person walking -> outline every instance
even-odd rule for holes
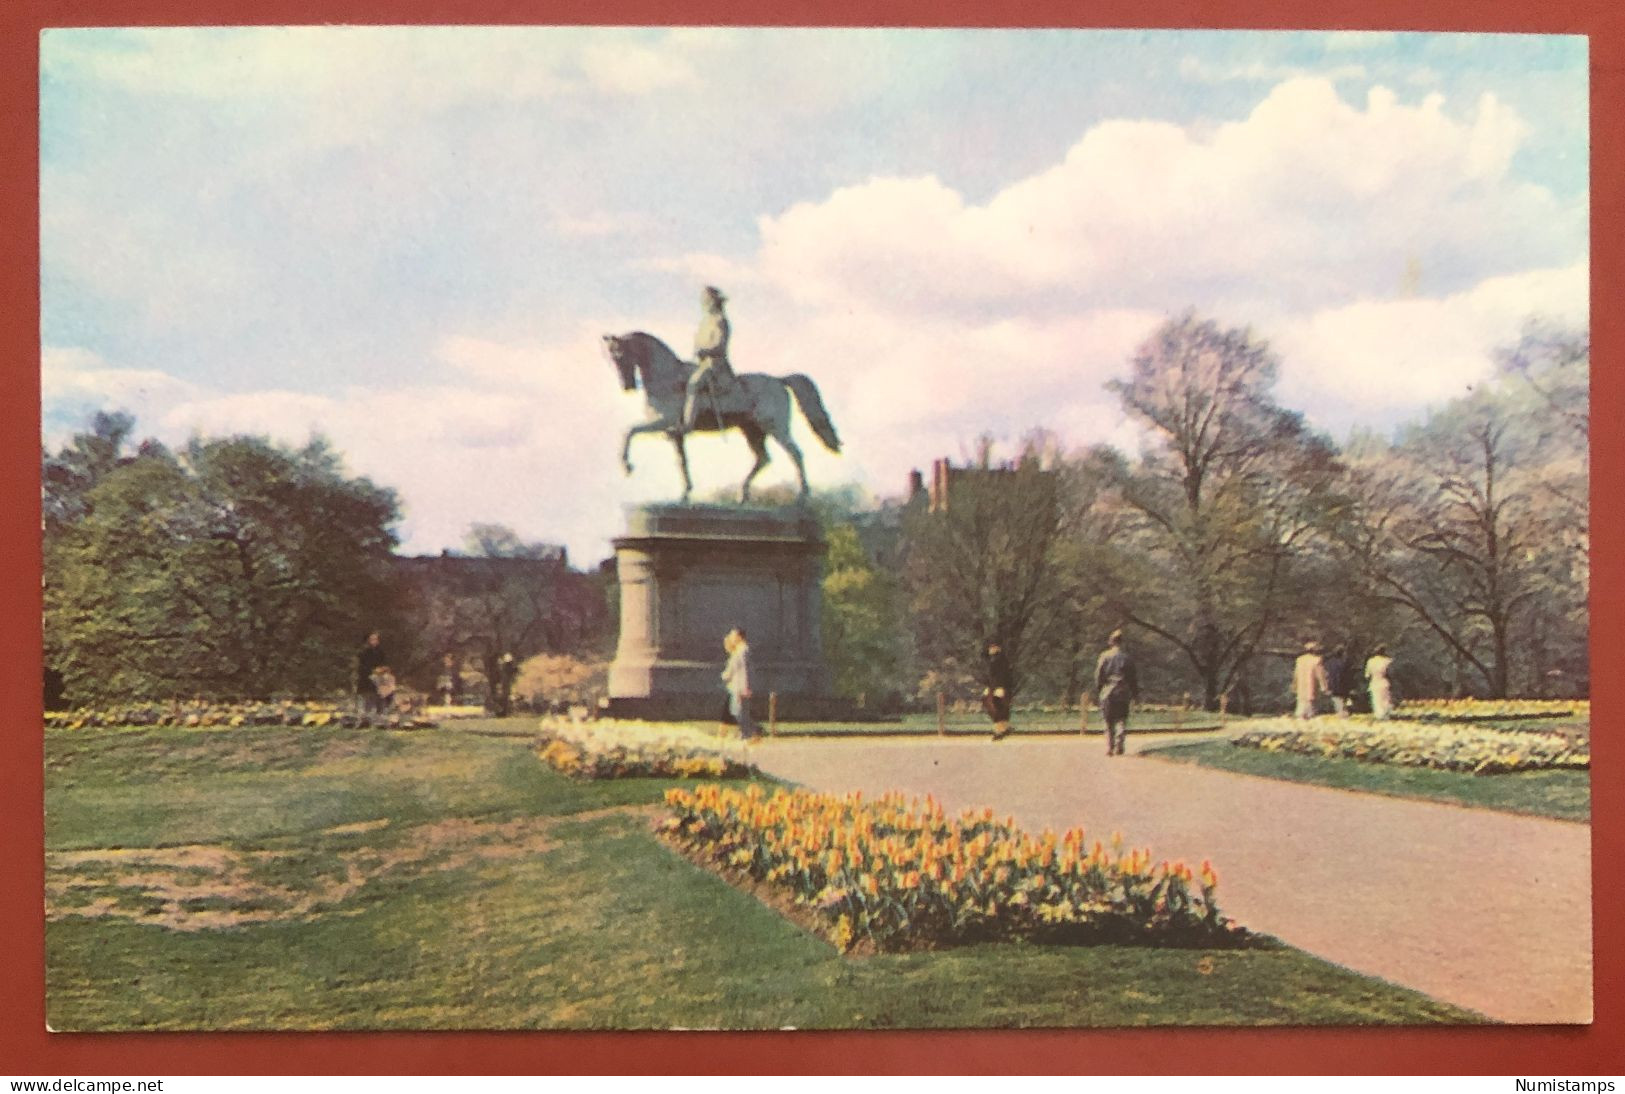
[[[745,629],[737,626],[731,629],[724,643],[729,656],[720,677],[729,695],[729,711],[739,728],[741,738],[748,741],[760,737],[760,731],[753,718],[750,708],[752,693],[749,662],[749,648]]]
[[[1134,669],[1134,661],[1123,648],[1123,631],[1113,631],[1107,638],[1107,647],[1095,661],[1095,700],[1100,706],[1100,715],[1107,724],[1107,756],[1122,756],[1128,745],[1128,703],[1139,698],[1139,677]]]
[[[994,725],[992,741],[999,741],[1010,734],[1011,702],[1014,690],[1013,671],[999,639],[988,639],[984,649],[986,664],[987,683],[984,692],[984,707]]]
[[[388,658],[382,644],[379,632],[370,632],[356,657],[355,695],[358,714],[373,713],[377,708],[378,694],[372,678],[375,671],[387,663]]]
[[[1127,724],[1131,701],[1138,698],[1138,683],[1135,665],[1122,646],[1122,631],[1118,629],[1109,634],[1107,648],[1098,656],[1095,674],[1095,685],[1097,701],[1106,725],[1108,756],[1125,755]]]
[[[1338,716],[1345,717],[1349,714],[1349,696],[1353,689],[1350,685],[1346,646],[1340,644],[1325,658],[1324,665],[1329,693],[1334,710]]]
[[[1319,697],[1329,690],[1326,671],[1321,654],[1321,645],[1317,640],[1305,640],[1304,648],[1294,665],[1293,681],[1296,700],[1296,718],[1309,720],[1315,716]]]
[[[1389,718],[1393,707],[1391,682],[1389,674],[1393,659],[1389,656],[1385,645],[1380,644],[1375,647],[1371,656],[1365,664],[1365,672],[1371,701],[1373,717],[1378,720],[1385,720]]]

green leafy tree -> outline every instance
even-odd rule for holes
[[[823,584],[823,646],[836,692],[851,698],[865,697],[876,702],[905,691],[904,668],[908,654],[901,585],[895,574],[877,567],[864,548],[856,525],[839,522],[827,532],[828,547]]]
[[[344,688],[350,674],[350,654],[361,633],[387,618],[390,610],[389,561],[398,509],[394,492],[345,475],[339,457],[321,440],[294,450],[257,437],[195,438],[178,455],[149,440],[127,458],[112,444],[112,466],[105,457],[110,436],[99,419],[90,434],[78,436],[55,458],[56,466],[91,465],[95,474],[44,479],[47,511],[45,554],[46,646],[50,663],[64,673],[69,693],[81,701],[197,695],[232,697],[325,693]]]

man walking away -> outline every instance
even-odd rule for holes
[[[985,643],[984,652],[987,664],[987,683],[984,693],[984,707],[994,724],[993,741],[1000,741],[1010,733],[1011,702],[1014,688],[1012,669],[998,639],[994,638]]]
[[[760,737],[760,731],[753,719],[750,708],[750,701],[752,693],[749,664],[749,649],[745,629],[735,626],[725,640],[725,646],[729,651],[728,659],[721,676],[729,695],[729,710],[738,725],[741,738],[748,741]]]
[[[1296,718],[1309,720],[1315,716],[1319,697],[1329,690],[1326,670],[1321,655],[1321,643],[1312,639],[1305,642],[1303,652],[1295,662],[1293,679],[1296,702]]]
[[[1132,660],[1122,647],[1122,631],[1118,629],[1109,634],[1107,647],[1097,659],[1095,682],[1097,700],[1106,724],[1106,736],[1109,756],[1125,754],[1127,722],[1131,701],[1138,698],[1137,673]]]

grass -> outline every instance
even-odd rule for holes
[[[1468,1023],[1478,1017],[1276,944],[1245,952],[1003,945],[850,960],[749,897],[664,849],[649,832],[664,780],[574,784],[538,763],[522,738],[481,735],[519,726],[517,720],[411,733],[300,729],[71,731],[47,734],[50,921],[47,926],[49,1023],[56,1029],[656,1028],[913,1027],[1224,1024]]]
[[[1367,762],[1341,757],[1322,757],[1233,746],[1228,740],[1212,740],[1150,749],[1143,755],[1240,773],[1309,784],[1581,822],[1590,820],[1590,780],[1588,771],[1554,770],[1482,775]]]

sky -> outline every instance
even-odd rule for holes
[[[1281,360],[1277,399],[1335,437],[1415,420],[1491,375],[1494,354],[1534,318],[1581,326],[1589,317],[1588,83],[1584,38],[1522,35],[1159,31],[638,28],[174,28],[47,30],[41,56],[42,434],[55,447],[103,408],[135,413],[138,437],[257,433],[298,444],[319,433],[344,453],[347,469],[399,492],[403,552],[457,550],[473,522],[508,524],[524,538],[564,544],[579,567],[608,556],[629,504],[674,499],[681,488],[671,445],[655,436],[634,441],[631,477],[618,464],[622,433],[644,416],[641,394],[622,392],[600,336],[645,329],[687,357],[707,283],[728,293],[735,370],[813,378],[845,443],[835,456],[796,424],[814,486],[860,485],[876,498],[900,495],[910,470],[1045,427],[1073,446],[1141,443],[1105,383],[1126,374],[1135,347],[1164,320],[1190,309],[1268,341]],[[737,487],[752,460],[739,434],[690,441],[697,496]],[[762,485],[793,481],[789,460],[776,451]]]

